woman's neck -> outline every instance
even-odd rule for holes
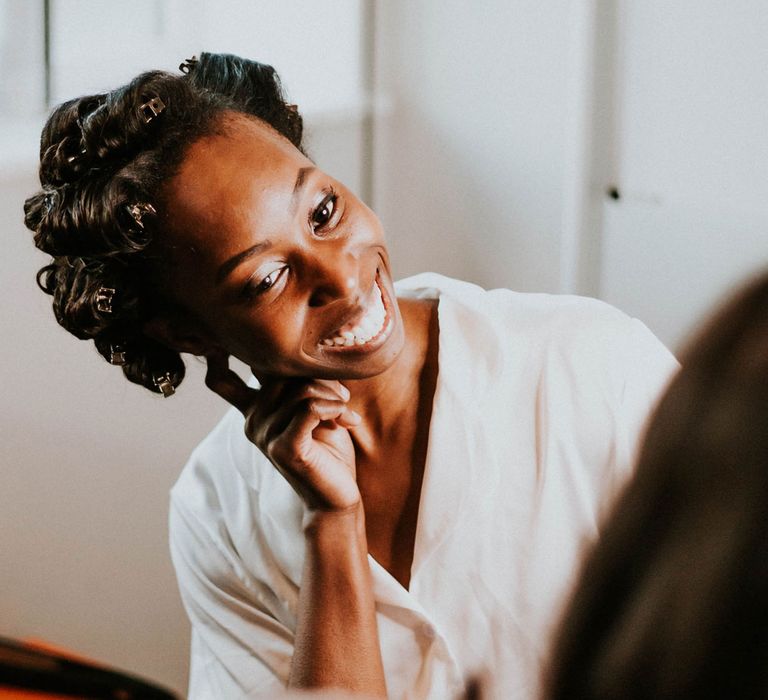
[[[398,303],[403,320],[405,336],[404,347],[393,364],[382,374],[362,380],[344,381],[351,394],[349,406],[363,416],[363,423],[353,430],[353,437],[364,452],[375,452],[388,436],[399,433],[404,425],[414,425],[425,390],[429,391],[431,400],[437,373],[437,300],[401,299]]]

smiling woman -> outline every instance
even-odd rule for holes
[[[493,291],[427,273],[395,284],[381,222],[349,189],[312,163],[301,147],[301,117],[283,98],[272,68],[232,56],[204,54],[182,65],[182,75],[148,72],[114,92],[77,99],[57,107],[45,127],[41,147],[41,191],[26,201],[26,221],[38,246],[53,257],[38,277],[60,324],[79,337],[93,340],[106,360],[122,367],[128,379],[169,397],[184,377],[183,353],[206,357],[207,385],[234,407],[194,453],[171,493],[171,549],[182,595],[193,626],[190,697],[237,697],[271,693],[281,686],[341,687],[374,695],[446,698],[461,692],[466,679],[486,665],[506,671],[505,698],[530,698],[537,688],[541,656],[585,539],[595,536],[595,522],[627,475],[643,420],[676,363],[642,324],[595,300]],[[246,362],[258,382],[247,384],[228,368],[229,356]]]
[[[173,221],[160,245],[165,259],[173,259],[164,278],[163,294],[190,312],[183,320],[178,314],[159,319],[149,327],[165,344],[204,355],[221,348],[268,376],[330,378],[364,376],[381,373],[392,361],[404,343],[398,309],[391,303],[394,293],[383,233],[376,216],[344,186],[315,167],[292,143],[263,123],[230,111],[222,114],[217,133],[201,137],[187,149],[182,163],[165,185],[168,199],[173,203]]]

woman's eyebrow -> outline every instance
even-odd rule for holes
[[[306,182],[307,175],[311,174],[316,168],[313,166],[306,166],[308,167],[303,167],[298,170],[296,179],[293,190],[291,204],[291,213],[294,214],[298,204],[300,192]]]
[[[273,245],[269,240],[265,240],[250,247],[236,254],[224,262],[219,268],[217,272],[215,281],[217,285],[221,283],[237,266],[249,258],[260,253]]]

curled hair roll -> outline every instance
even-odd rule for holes
[[[253,115],[272,126],[275,130],[287,138],[302,152],[303,120],[295,106],[286,103],[279,77],[271,66],[259,63],[228,54],[212,54],[203,52],[194,63],[190,64],[187,74],[191,85],[209,90],[217,94],[227,95],[238,107],[240,111]]]
[[[81,97],[61,104],[51,114],[41,134],[39,175],[42,189],[28,198],[24,204],[25,224],[34,234],[34,244],[53,258],[38,274],[38,286],[52,297],[53,312],[59,324],[80,339],[93,339],[101,355],[113,362],[117,346],[124,376],[158,394],[157,377],[167,375],[175,388],[184,378],[184,364],[179,353],[145,334],[146,324],[160,314],[173,313],[174,304],[164,284],[167,261],[160,254],[165,222],[173,220],[173,210],[164,195],[166,182],[174,175],[191,143],[217,130],[224,112],[237,112],[260,119],[302,150],[302,120],[295,107],[286,103],[277,73],[269,66],[230,55],[203,53],[178,75],[157,71],[143,73],[127,84],[110,92]]]

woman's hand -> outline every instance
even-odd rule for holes
[[[261,390],[250,389],[228,366],[228,356],[216,354],[208,356],[207,386],[241,411],[245,417],[245,433],[285,477],[313,512],[305,528],[306,553],[300,589],[294,649],[289,680],[290,687],[317,688],[343,688],[377,697],[386,697],[386,686],[380,650],[362,501],[356,480],[355,455],[349,429],[360,422],[360,416],[347,407],[350,392],[336,380],[260,380]]]
[[[228,365],[228,356],[222,353],[207,356],[208,369],[205,380],[208,387],[242,412],[245,418],[245,434],[267,457],[288,481],[312,510],[343,511],[360,505],[360,494],[356,481],[354,448],[348,429],[360,423],[360,416],[345,405],[350,397],[348,390],[338,381],[312,379],[260,380],[261,390],[250,388]]]

